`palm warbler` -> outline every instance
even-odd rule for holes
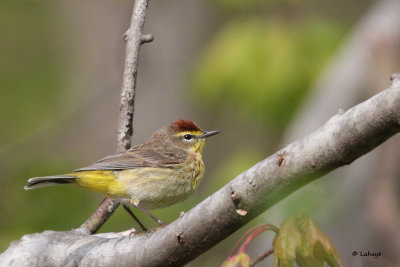
[[[204,174],[204,164],[202,160],[202,151],[207,137],[217,134],[220,131],[203,131],[194,122],[187,120],[177,120],[155,132],[148,140],[141,144],[137,145],[126,151],[116,153],[99,160],[90,166],[78,169],[69,174],[39,177],[30,178],[24,189],[31,189],[46,186],[65,184],[74,184],[104,194],[108,197],[114,199],[123,204],[124,208],[131,214],[144,230],[147,230],[137,219],[127,206],[133,206],[143,211],[161,224],[165,224],[146,210],[149,209],[156,209],[170,206],[187,198],[197,187]]]

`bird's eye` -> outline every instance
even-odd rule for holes
[[[192,135],[188,134],[186,134],[182,137],[186,140],[188,140],[192,139]]]

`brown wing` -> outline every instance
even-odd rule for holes
[[[76,171],[104,170],[118,170],[138,168],[145,167],[161,167],[170,168],[175,165],[183,163],[186,159],[188,155],[185,151],[176,148],[172,148],[166,151],[165,149],[160,150],[149,148],[139,147],[135,147],[130,150],[116,153],[112,155],[106,157],[97,161],[93,164],[89,166],[75,170]]]

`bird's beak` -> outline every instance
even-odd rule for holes
[[[219,131],[203,131],[205,132],[201,135],[197,137],[203,139],[219,133],[221,132]]]

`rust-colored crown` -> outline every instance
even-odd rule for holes
[[[180,132],[185,131],[201,131],[197,124],[189,120],[179,119],[180,120],[173,121],[170,125],[170,127],[172,127],[176,129]]]

